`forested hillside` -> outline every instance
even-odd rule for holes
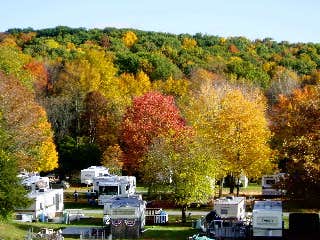
[[[205,179],[209,175],[217,179],[229,174],[236,176],[244,174],[255,179],[264,173],[277,171],[278,167],[292,175],[287,186],[293,196],[303,196],[319,192],[320,160],[320,43],[302,43],[276,42],[269,38],[251,41],[243,37],[225,38],[200,34],[193,35],[183,34],[179,35],[115,28],[95,29],[60,27],[39,30],[27,29],[12,29],[0,34],[0,129],[12,137],[12,147],[5,149],[16,157],[20,167],[30,170],[45,171],[57,170],[61,175],[67,175],[89,166],[102,164],[117,172],[135,174],[148,183],[165,185],[173,179],[177,202],[184,204],[207,196],[198,196],[202,188],[210,189]],[[292,186],[297,183],[306,184],[302,190]],[[191,189],[197,189],[198,195],[190,195]]]

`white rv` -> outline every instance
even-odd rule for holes
[[[280,173],[278,174],[268,175],[264,175],[262,178],[262,195],[269,196],[279,196],[283,194],[285,192],[281,189],[279,189],[275,186],[281,181],[281,179],[285,177],[285,175],[284,173]]]
[[[136,190],[136,178],[133,176],[109,176],[107,177],[98,177],[94,178],[93,183],[93,189],[98,195],[98,204],[100,205],[104,205],[104,204],[109,198],[117,196],[126,196],[135,194]]]
[[[265,201],[255,201],[252,215],[253,237],[282,237],[283,226],[282,213],[282,201],[273,201],[267,200]]]
[[[102,166],[92,166],[86,169],[81,170],[81,183],[89,185],[93,184],[93,180],[95,177],[110,176],[109,171],[109,169]]]
[[[30,206],[24,209],[16,209],[16,216],[21,220],[26,217],[24,215],[32,216],[32,220],[36,220],[45,221],[49,219],[53,219],[62,213],[64,207],[63,202],[63,189],[45,189],[43,188],[38,190],[32,191],[28,194],[28,198],[31,199],[32,203]]]
[[[48,189],[49,187],[49,178],[47,177],[41,177],[38,175],[31,175],[27,177],[22,179],[21,182],[21,183],[26,189],[30,191],[34,191],[42,189]]]
[[[57,217],[57,215],[61,215],[64,206],[63,203],[63,189],[50,189],[49,181],[49,177],[40,177],[38,173],[30,173],[24,172],[17,176],[21,179],[21,183],[28,191],[29,189],[28,197],[31,201],[31,205],[24,209],[16,209],[16,220],[21,221],[34,221],[39,220],[43,221]]]
[[[145,225],[145,218],[146,202],[142,200],[141,195],[131,195],[133,196],[121,197],[114,197],[110,198],[105,202],[104,207],[104,215],[103,220],[104,224],[110,226],[111,235],[116,238],[127,238],[131,239],[134,238],[138,238]]]
[[[243,220],[245,217],[245,197],[239,197],[229,196],[231,197],[226,197],[218,199],[214,201],[214,209],[219,216],[223,219],[228,219]]]

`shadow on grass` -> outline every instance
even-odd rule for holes
[[[167,224],[169,225],[161,226],[146,226],[145,232],[143,232],[141,240],[142,239],[164,239],[171,240],[188,239],[188,237],[193,235],[197,233],[199,231],[194,229],[193,229],[189,226],[185,226],[181,224]]]

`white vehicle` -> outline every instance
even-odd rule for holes
[[[214,201],[214,209],[217,213],[222,219],[228,219],[243,220],[245,217],[245,197],[239,197],[229,196],[231,197],[226,197],[218,199]]]
[[[248,186],[249,180],[245,175],[241,175],[239,180],[239,184],[240,183],[242,188],[247,188]]]
[[[130,239],[135,238],[139,238],[141,232],[144,228],[145,224],[145,218],[146,202],[142,200],[141,195],[134,195],[126,197],[116,197],[110,198],[105,202],[104,207],[104,215],[103,220],[104,224],[110,226],[111,236],[117,238],[128,238]]]
[[[275,201],[268,200],[264,201],[255,201],[252,215],[253,237],[282,237],[283,226],[282,211],[282,201]]]
[[[133,176],[109,176],[107,177],[98,177],[94,178],[93,183],[93,189],[98,195],[98,204],[103,206],[105,202],[110,198],[118,196],[128,196],[135,194],[136,190],[136,178]]]
[[[268,175],[264,175],[262,178],[262,195],[269,196],[279,196],[283,194],[285,192],[281,189],[277,189],[275,185],[279,183],[281,180],[281,179],[285,177],[285,174],[283,173],[278,173],[280,174]]]
[[[49,189],[49,178],[47,177],[41,177],[38,175],[31,175],[31,176],[24,178],[23,178],[21,182],[24,187],[28,190],[33,192],[34,191],[42,189]]]
[[[47,189],[43,188],[38,190],[33,191],[28,194],[28,198],[31,199],[32,203],[30,206],[24,209],[16,209],[16,215],[19,220],[21,218],[18,216],[28,215],[32,215],[32,219],[35,220],[45,221],[49,219],[53,219],[62,213],[64,207],[63,200],[63,189]]]
[[[102,166],[92,166],[86,169],[81,170],[81,183],[89,185],[93,184],[93,180],[95,177],[110,176],[109,169]]]

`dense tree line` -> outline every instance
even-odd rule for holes
[[[288,187],[292,196],[301,197],[303,193],[295,191],[291,184],[315,183],[307,189],[311,196],[316,196],[319,188],[319,120],[320,44],[277,42],[269,38],[251,41],[243,37],[225,38],[201,34],[173,34],[114,28],[95,29],[60,27],[38,30],[30,29],[12,29],[0,34],[0,119],[4,124],[2,130],[12,138],[12,146],[5,151],[16,160],[18,167],[36,171],[50,171],[55,169],[63,175],[69,175],[91,165],[103,164],[118,173],[122,171],[137,175],[156,189],[169,182],[174,190],[176,202],[184,206],[197,199],[202,200],[210,196],[210,186],[202,183],[208,178],[219,179],[228,174],[237,177],[242,174],[257,178],[266,172],[281,171],[289,172]],[[190,169],[191,164],[198,167]],[[147,175],[155,172],[159,174]]]

